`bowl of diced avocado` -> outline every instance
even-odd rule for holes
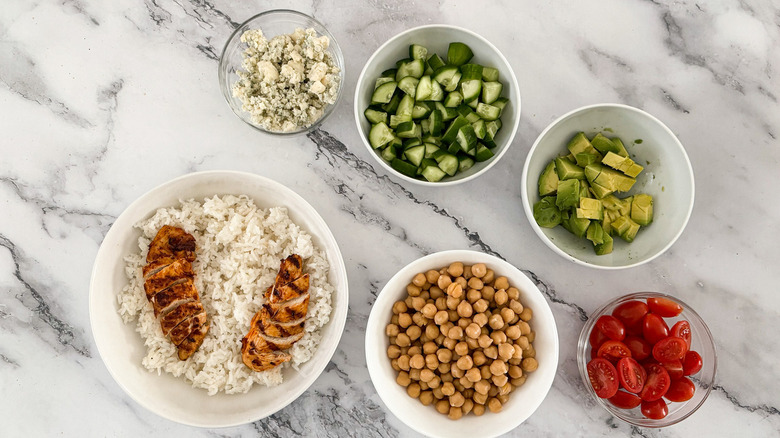
[[[618,269],[636,266],[654,259],[667,250],[682,233],[689,219],[694,203],[694,178],[691,164],[683,146],[671,130],[655,117],[639,109],[619,104],[599,104],[579,108],[558,118],[541,133],[530,150],[523,169],[521,188],[523,207],[534,231],[554,252],[576,263],[601,269]]]
[[[415,184],[440,186],[462,183],[477,177],[497,163],[511,144],[519,125],[520,111],[520,95],[516,77],[509,63],[497,48],[484,38],[466,29],[448,25],[427,25],[408,30],[392,38],[377,49],[367,62],[357,81],[354,106],[356,123],[364,144],[380,165],[393,175]]]

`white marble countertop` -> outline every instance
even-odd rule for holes
[[[468,248],[496,254],[532,274],[549,299],[559,327],[561,360],[553,387],[540,409],[511,436],[769,436],[780,431],[780,338],[773,333],[779,324],[780,205],[773,194],[780,183],[780,80],[780,4],[755,0],[714,2],[675,1],[543,2],[385,2],[381,1],[247,2],[199,0],[38,1],[6,1],[0,9],[0,130],[3,134],[0,189],[0,436],[19,436],[408,436],[414,433],[387,411],[371,384],[365,366],[363,330],[376,293],[395,271],[419,256],[443,249]],[[87,303],[90,273],[98,247],[113,221],[133,200],[156,185],[194,170],[243,170],[271,177],[298,192],[320,212],[335,234],[347,263],[351,295],[346,331],[331,364],[313,386],[287,408],[254,424],[222,430],[200,430],[170,422],[135,404],[111,378],[96,351],[89,324]],[[520,206],[519,176],[530,145],[548,123],[577,106],[614,101],[642,108],[665,122],[684,143],[696,173],[696,204],[688,227],[670,251],[646,265],[617,272],[603,272],[572,264],[550,251],[534,234]],[[363,147],[354,124],[352,101],[356,79],[365,61],[382,42],[408,28],[432,22],[465,26],[492,41],[509,59],[521,84],[523,114],[513,147],[488,174],[461,186],[435,189],[416,187],[387,176]],[[704,317],[716,340],[720,361],[715,389],[701,409],[683,423],[661,430],[635,429],[610,416],[587,397],[575,364],[575,340],[587,314],[612,297],[636,290],[660,290],[683,298]],[[256,132],[234,116],[223,100],[217,82],[217,57],[235,25],[259,11],[282,7],[297,9],[321,19],[341,44],[347,64],[345,93],[332,117],[312,135],[277,139]]]

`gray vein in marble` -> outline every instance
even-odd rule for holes
[[[65,0],[62,4],[68,5],[74,10],[81,15],[87,18],[90,22],[96,26],[100,26],[100,24],[94,16],[87,12],[82,2],[75,0]]]
[[[0,66],[13,66],[13,68],[0,68],[0,82],[11,92],[21,97],[44,107],[67,122],[82,128],[90,128],[95,127],[90,121],[69,108],[67,104],[52,97],[55,93],[47,87],[46,83],[38,73],[35,60],[30,56],[5,39],[0,44]]]
[[[690,111],[679,103],[666,89],[660,88],[665,100],[666,101],[671,104],[674,109],[688,115]]]
[[[780,410],[773,406],[769,406],[765,404],[757,405],[746,405],[742,403],[733,395],[722,386],[720,385],[713,385],[713,390],[720,392],[726,397],[726,399],[736,407],[742,409],[744,409],[752,413],[759,411],[766,413],[768,415],[780,415]]]
[[[4,362],[5,364],[9,365],[13,368],[20,368],[20,364],[14,360],[2,353],[0,353],[0,361]]]
[[[25,299],[25,292],[15,296],[23,305],[37,315],[40,320],[53,329],[57,336],[58,342],[64,346],[68,346],[72,348],[81,355],[89,358],[92,357],[91,353],[85,342],[77,337],[72,326],[54,314],[42,293],[28,281],[22,271],[21,265],[21,261],[23,257],[20,250],[5,236],[0,233],[0,246],[6,248],[10,253],[14,264],[13,275],[22,285],[34,302]]]
[[[464,233],[472,246],[485,253],[490,254],[505,260],[503,256],[492,248],[480,238],[479,233],[471,230],[463,224],[461,220],[452,215],[445,209],[429,201],[420,201],[415,195],[400,184],[391,180],[389,176],[378,176],[373,167],[350,152],[342,142],[322,129],[318,129],[307,135],[318,146],[317,156],[323,155],[326,151],[334,158],[338,158],[368,178],[380,179],[392,190],[401,194],[417,205],[427,206],[436,213],[452,221],[456,227]],[[555,290],[544,282],[534,273],[527,270],[522,271],[531,278],[540,290],[544,294],[554,303],[561,304],[570,308],[576,313],[582,321],[587,320],[587,312],[577,304],[561,299]],[[325,157],[333,165],[332,158]]]

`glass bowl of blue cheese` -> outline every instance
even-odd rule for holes
[[[246,123],[262,132],[278,135],[292,135],[306,133],[318,127],[332,112],[340,97],[344,81],[344,59],[340,48],[335,39],[323,25],[312,17],[294,10],[272,10],[255,15],[240,25],[229,38],[221,55],[219,66],[219,80],[222,94],[235,114]]]

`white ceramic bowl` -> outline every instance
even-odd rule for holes
[[[516,267],[496,257],[475,251],[463,250],[450,250],[432,254],[411,262],[390,279],[380,293],[372,307],[366,330],[366,354],[368,370],[372,381],[381,399],[393,414],[414,430],[432,437],[493,437],[509,432],[528,418],[544,400],[552,384],[557,369],[559,349],[557,329],[553,315],[545,298],[533,282]],[[386,352],[389,344],[385,329],[392,315],[392,304],[406,296],[406,286],[417,273],[446,266],[459,260],[465,264],[484,263],[498,275],[506,276],[511,284],[520,290],[522,303],[533,310],[531,325],[536,334],[534,342],[539,368],[528,376],[526,383],[510,394],[510,399],[499,413],[486,412],[483,416],[466,415],[456,422],[439,413],[431,406],[423,406],[418,399],[411,398],[403,387],[396,383],[397,374],[392,368]]]
[[[90,288],[90,318],[93,335],[100,355],[114,379],[130,397],[149,410],[172,421],[200,427],[226,427],[252,422],[273,414],[293,401],[315,381],[330,360],[339,342],[346,320],[348,301],[348,287],[345,266],[336,241],[322,218],[303,198],[281,184],[255,174],[226,171],[212,171],[188,174],[156,187],[131,204],[119,217],[108,232],[98,252],[93,270]],[[146,352],[141,338],[135,330],[135,323],[124,323],[117,312],[117,294],[127,283],[124,256],[138,250],[139,230],[132,228],[134,224],[151,216],[158,208],[177,205],[180,199],[202,199],[213,194],[247,194],[259,207],[286,206],[292,220],[312,235],[315,245],[323,249],[330,264],[329,280],[334,285],[333,308],[329,323],[322,328],[322,341],[311,359],[300,366],[300,372],[288,367],[284,370],[284,382],[276,387],[253,386],[246,394],[209,396],[205,390],[194,388],[182,378],[176,378],[169,374],[158,375],[145,369],[140,363]]]
[[[577,109],[562,116],[550,124],[539,136],[529,152],[523,170],[521,181],[521,197],[526,216],[537,235],[554,251],[565,258],[581,265],[605,269],[617,269],[633,267],[650,261],[662,254],[676,241],[683,231],[690,217],[694,203],[694,177],[691,164],[682,145],[670,129],[652,115],[633,107],[617,104],[598,104]],[[622,139],[632,159],[645,168],[630,192],[617,194],[621,197],[638,193],[649,193],[654,199],[654,219],[651,225],[642,228],[633,242],[629,244],[615,237],[613,253],[606,255],[596,255],[589,240],[578,238],[561,227],[545,228],[539,226],[533,218],[533,204],[540,199],[538,192],[538,179],[545,167],[552,159],[566,151],[566,144],[579,131],[585,132],[589,137],[603,131],[608,136],[617,136]],[[634,140],[641,140],[641,144],[634,144]]]
[[[387,171],[401,179],[418,184],[430,186],[442,186],[458,184],[476,178],[497,163],[511,145],[519,125],[521,101],[517,79],[509,63],[497,48],[483,37],[469,30],[455,26],[445,25],[427,25],[407,30],[390,39],[377,49],[367,62],[358,78],[354,101],[355,120],[363,142],[370,153]],[[494,67],[499,70],[499,80],[503,85],[502,95],[510,100],[501,115],[502,126],[495,139],[497,146],[493,151],[495,156],[485,162],[477,163],[467,171],[459,173],[452,177],[446,177],[438,182],[430,182],[408,177],[393,169],[371,146],[368,140],[368,134],[371,126],[363,114],[365,110],[369,106],[376,79],[387,69],[394,68],[396,61],[409,57],[409,46],[413,43],[425,46],[430,54],[436,53],[445,58],[450,42],[463,42],[472,49],[474,56],[471,62]]]

